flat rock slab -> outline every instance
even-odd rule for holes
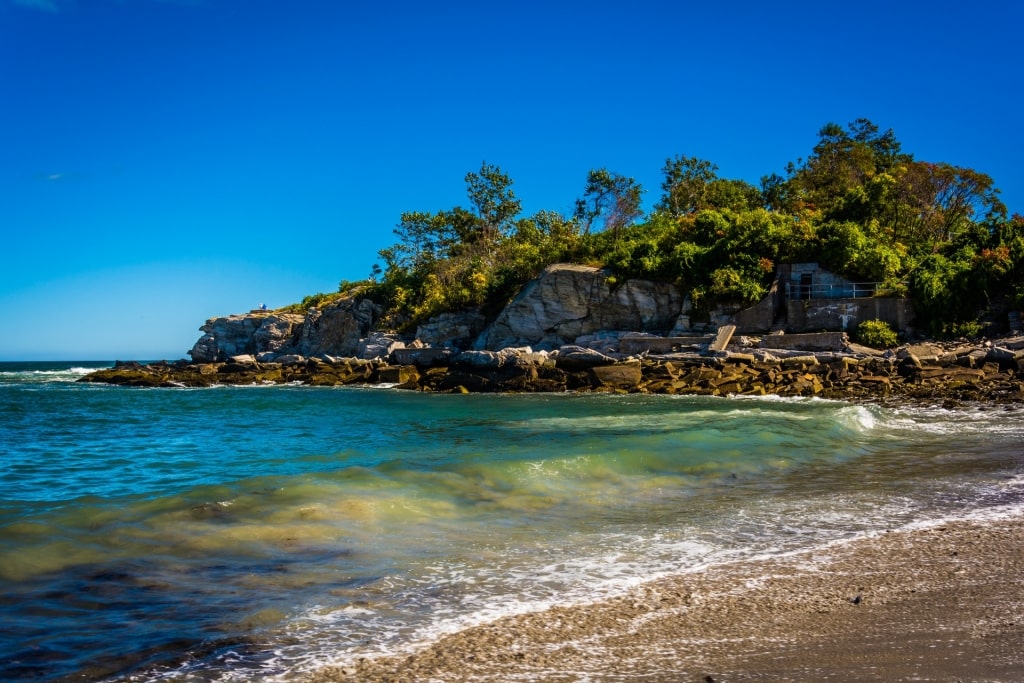
[[[709,348],[713,352],[719,352],[725,350],[732,338],[732,337],[736,330],[736,325],[727,325],[720,328],[716,337]]]

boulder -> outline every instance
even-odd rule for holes
[[[638,386],[642,379],[642,370],[640,361],[630,361],[612,365],[596,366],[589,370],[596,386],[622,390],[632,389]]]
[[[919,362],[927,363],[937,361],[944,353],[943,349],[935,344],[922,343],[920,344],[911,344],[900,348],[897,352],[897,358],[902,359],[912,356]]]
[[[1002,365],[1008,365],[1012,364],[1015,368],[1019,364],[1024,364],[1024,349],[1014,349],[1001,345],[995,346],[988,350],[986,361],[993,362]]]
[[[420,376],[415,366],[408,365],[402,366],[386,366],[378,369],[377,380],[382,383],[399,385],[417,381]]]
[[[498,352],[488,351],[474,351],[465,351],[457,355],[454,361],[455,365],[467,366],[476,370],[495,370],[500,368],[504,363],[506,357]]]
[[[478,310],[466,310],[466,311],[442,313],[417,326],[415,338],[426,345],[435,346],[447,346],[459,348],[465,348],[471,345],[474,339],[485,329],[487,321],[484,315]]]
[[[405,344],[393,335],[376,332],[358,342],[356,357],[366,360],[389,357],[393,351],[405,348]]]
[[[586,369],[598,366],[615,364],[616,359],[594,350],[576,346],[562,346],[555,357],[556,366],[561,369],[572,370]]]
[[[475,350],[465,351],[457,355],[454,359],[453,364],[471,367],[477,370],[496,370],[501,368],[512,367],[526,368],[542,365],[548,360],[548,354],[544,352],[535,352],[529,347],[523,348],[508,348],[497,351],[479,351]]]
[[[258,353],[278,353],[292,344],[293,339],[302,323],[303,316],[295,314],[274,314],[266,317],[253,334],[253,342]]]
[[[265,312],[256,312],[240,315],[234,315],[208,319],[200,329],[204,333],[188,353],[194,362],[201,363],[222,361],[233,356],[245,354],[255,354],[267,349],[258,349],[256,341],[256,332],[272,315]]]
[[[411,348],[407,346],[403,348],[397,348],[392,351],[390,357],[391,361],[398,365],[416,365],[420,367],[433,367],[447,365],[457,356],[453,349],[445,347],[422,347]]]
[[[547,267],[538,278],[528,283],[474,343],[473,349],[497,351],[504,348],[529,345],[535,348],[554,348],[574,342],[579,337],[605,330],[622,330],[660,332],[671,328],[678,318],[684,297],[674,285],[643,280],[629,280],[613,288],[604,270],[581,265],[560,264]]]

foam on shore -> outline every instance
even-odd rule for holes
[[[615,599],[505,618],[446,636],[413,655],[360,661],[323,669],[308,678],[312,681],[430,680],[435,681],[545,681],[706,680],[753,680],[774,681],[953,680],[1020,681],[1024,674],[1024,506],[1009,505],[964,519],[912,524],[908,528],[776,557],[721,564],[651,581]]]

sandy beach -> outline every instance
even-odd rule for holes
[[[411,656],[359,662],[356,667],[324,669],[311,681],[643,681],[647,682],[828,681],[845,683],[876,681],[1020,682],[1024,674],[1024,514],[981,521],[958,521],[927,528],[890,532],[788,557],[721,565],[648,583],[615,600],[512,617],[450,635]]]

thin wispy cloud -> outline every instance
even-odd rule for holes
[[[37,181],[49,183],[62,183],[79,180],[83,177],[81,173],[61,171],[54,171],[52,172],[42,172],[33,174],[33,178]]]

